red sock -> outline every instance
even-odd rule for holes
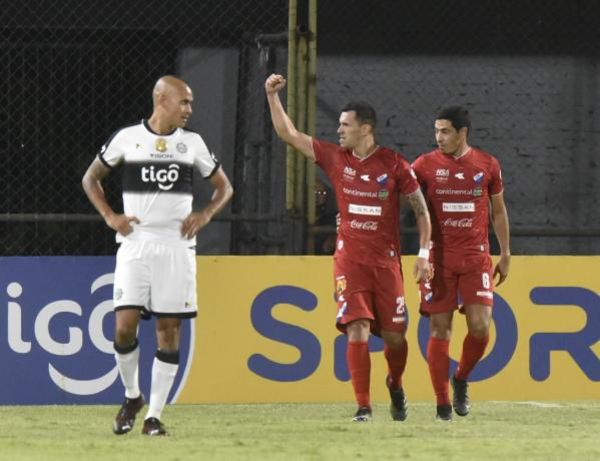
[[[468,333],[465,338],[463,344],[463,348],[460,362],[455,374],[456,379],[466,380],[473,369],[483,355],[489,340],[489,335],[479,338]]]
[[[446,405],[450,404],[449,395],[449,372],[450,368],[449,345],[449,340],[430,337],[428,344],[428,349],[427,353],[429,369],[434,391],[436,395],[437,405]]]
[[[402,388],[402,378],[406,365],[408,350],[408,345],[406,339],[400,347],[394,348],[389,347],[386,343],[384,346],[384,354],[388,364],[388,372],[389,374],[388,385],[390,389],[395,390]]]
[[[349,342],[347,349],[347,360],[356,399],[359,406],[371,407],[370,396],[370,372],[371,364],[368,346],[368,342]]]

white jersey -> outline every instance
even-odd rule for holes
[[[179,127],[168,135],[159,135],[153,132],[145,119],[139,124],[123,128],[114,133],[102,147],[99,158],[105,165],[112,168],[122,163],[123,170],[122,184],[123,192],[123,208],[126,215],[135,217],[141,222],[133,225],[133,232],[126,236],[117,233],[117,241],[155,241],[195,245],[195,239],[188,240],[181,236],[182,221],[192,212],[192,185],[194,170],[198,170],[204,179],[210,178],[219,168],[219,162],[210,152],[199,134]]]

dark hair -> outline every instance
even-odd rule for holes
[[[458,131],[465,126],[469,132],[471,128],[471,122],[469,112],[464,108],[460,106],[451,106],[443,109],[437,114],[436,120],[449,120],[454,128]]]
[[[356,118],[360,124],[368,124],[372,126],[373,130],[375,129],[377,120],[376,119],[376,113],[372,106],[365,102],[359,101],[353,101],[348,103],[342,108],[341,112],[345,112],[354,111],[356,114]]]

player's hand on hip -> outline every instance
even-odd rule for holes
[[[278,92],[285,87],[286,83],[286,79],[282,75],[276,74],[272,74],[265,80],[265,90],[267,94],[273,94]]]
[[[128,216],[124,214],[114,214],[106,218],[106,224],[112,229],[124,236],[126,236],[132,232],[133,232],[133,224],[139,224],[140,222],[137,217],[132,216]]]
[[[510,266],[510,255],[501,255],[499,262],[496,264],[493,275],[493,279],[495,280],[497,275],[499,277],[496,286],[498,286],[505,281],[506,277],[507,278]]]
[[[417,257],[414,265],[413,274],[417,283],[422,282],[420,281],[426,282],[430,280],[433,276],[433,268],[429,261],[423,258]]]
[[[199,211],[197,212],[193,212],[185,218],[181,226],[181,234],[184,238],[188,239],[192,239],[198,232],[210,222],[210,216],[207,212],[203,211]]]

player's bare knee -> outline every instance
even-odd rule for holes
[[[127,346],[133,344],[137,337],[137,329],[139,322],[140,311],[136,309],[124,309],[116,312],[115,327],[115,341],[118,345]]]
[[[382,332],[382,336],[384,341],[387,346],[393,349],[399,349],[404,345],[405,341],[405,337],[403,333],[397,332]]]
[[[475,337],[478,338],[483,338],[489,335],[489,323],[483,322],[479,322],[468,326],[470,327],[468,329],[470,335]]]
[[[452,322],[444,317],[431,316],[430,325],[430,336],[433,338],[447,340],[451,339],[452,329]]]
[[[130,330],[117,329],[115,335],[115,348],[121,350],[128,350],[134,348],[137,344],[137,330],[130,331]]]
[[[370,321],[366,319],[360,319],[351,322],[347,326],[346,331],[348,338],[348,342],[364,342],[368,341],[369,336],[370,332]]]
[[[161,318],[157,322],[157,339],[158,345],[161,350],[173,351],[179,349],[180,325],[180,320],[178,319]]]
[[[133,327],[129,323],[124,325],[117,325],[115,332],[115,343],[122,347],[126,347],[134,344],[137,338],[137,325]]]
[[[167,350],[169,351],[178,350],[179,346],[179,329],[164,329],[157,332],[157,339],[158,345],[161,350]]]
[[[467,327],[470,334],[475,337],[479,338],[483,338],[489,334],[489,329],[491,321],[491,311],[489,316],[485,310],[477,310],[475,315],[471,315],[467,314]]]
[[[169,351],[175,351],[179,349],[179,337],[174,335],[170,336],[161,337],[158,342],[158,346],[160,350]]]
[[[430,336],[433,338],[444,340],[450,340],[452,331],[450,330],[452,329],[434,329],[432,328],[430,332]]]

